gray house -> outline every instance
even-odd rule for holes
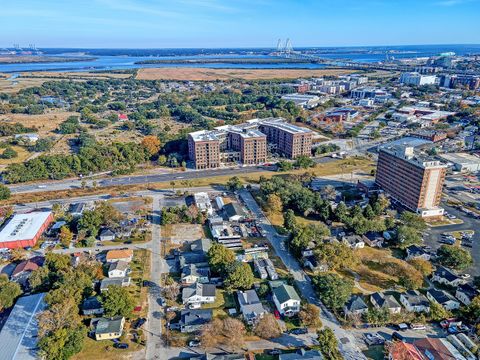
[[[254,324],[256,322],[267,312],[263,306],[255,290],[251,289],[246,291],[237,291],[236,295],[240,306],[240,310],[243,315],[244,320],[250,325]]]
[[[186,309],[181,311],[181,317],[179,323],[180,327],[180,331],[184,333],[188,333],[200,330],[204,327],[203,326],[212,320],[212,316],[213,314],[211,309],[200,309],[194,310]]]

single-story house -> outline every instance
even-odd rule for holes
[[[203,238],[201,239],[195,240],[190,246],[191,251],[195,253],[202,253],[206,254],[208,252],[212,245],[212,240],[207,238]]]
[[[469,284],[462,284],[457,287],[456,291],[455,296],[459,301],[465,305],[469,305],[475,297],[479,295],[479,291],[476,288]]]
[[[99,239],[102,241],[111,241],[115,240],[116,236],[116,235],[112,230],[107,228],[108,229],[104,229],[100,232]]]
[[[125,249],[121,250],[109,250],[107,253],[106,257],[106,261],[112,263],[110,262],[124,261],[130,263],[133,259],[133,250],[129,249]]]
[[[352,295],[348,301],[346,303],[343,308],[343,309],[345,316],[361,315],[367,312],[368,310],[368,306],[360,295]]]
[[[96,296],[91,296],[83,301],[81,308],[82,314],[87,316],[94,315],[102,315],[104,312],[103,306],[99,300]]]
[[[281,315],[290,316],[297,314],[300,310],[300,298],[293,286],[283,283],[278,286],[274,286],[272,289],[272,299],[275,304],[277,309]]]
[[[427,297],[430,301],[435,302],[441,305],[447,310],[452,310],[457,309],[460,307],[460,303],[451,295],[445,291],[432,288],[434,289],[429,289],[426,294]]]
[[[115,317],[113,318],[101,318],[96,321],[94,333],[96,340],[107,340],[116,339],[120,338],[122,334],[125,321],[125,317]]]
[[[75,218],[81,217],[85,209],[86,205],[85,203],[74,203],[69,205],[69,213]]]
[[[376,247],[381,248],[383,245],[385,239],[383,237],[380,233],[374,232],[369,232],[365,234],[364,234],[362,238],[366,245],[370,246],[371,247]]]
[[[213,313],[211,309],[199,309],[193,310],[189,309],[185,309],[181,311],[181,315],[179,323],[180,327],[180,331],[184,333],[188,333],[196,331],[201,330],[203,326],[212,320]]]
[[[302,348],[296,352],[280,354],[278,358],[280,360],[304,360],[302,359],[309,360],[324,360],[324,358],[320,351],[316,350],[306,350]]]
[[[236,203],[231,203],[224,205],[223,209],[229,221],[238,221],[242,220],[246,216],[244,211],[240,205]]]
[[[17,264],[12,273],[10,279],[18,283],[23,286],[28,286],[28,280],[32,272],[42,266],[44,262],[45,258],[41,256],[36,256],[26,260],[22,261],[18,264]]]
[[[250,325],[255,323],[267,312],[263,306],[255,290],[251,289],[246,291],[238,291],[236,293],[241,312],[245,321]]]
[[[182,270],[181,279],[183,284],[189,285],[197,283],[209,283],[210,267],[199,267],[195,264],[189,264],[184,266]]]
[[[421,294],[416,290],[410,290],[400,295],[400,301],[407,311],[412,312],[430,312],[430,305],[429,301],[425,296]]]
[[[129,263],[121,260],[119,261],[110,263],[110,265],[108,271],[108,277],[111,278],[122,278],[126,277],[129,273],[130,272]]]
[[[421,247],[416,245],[412,245],[406,248],[407,257],[406,255],[406,260],[421,259],[428,261],[431,259],[431,254],[426,251]]]
[[[355,235],[347,235],[349,236],[345,236],[342,238],[342,242],[348,246],[353,249],[360,249],[365,247],[365,243],[362,237],[363,236]]]
[[[377,292],[370,295],[370,301],[375,308],[380,309],[388,309],[388,311],[392,314],[397,314],[401,312],[402,308],[402,307],[393,295],[387,294],[385,294]]]
[[[465,280],[456,275],[453,271],[447,268],[442,266],[438,266],[432,275],[432,276],[431,280],[435,282],[453,287],[457,287],[460,285],[465,283]]]
[[[124,287],[130,286],[131,282],[131,278],[129,277],[121,277],[117,278],[106,278],[102,279],[100,286],[100,292],[107,291],[109,286],[115,285],[119,286]]]
[[[196,283],[182,289],[182,300],[183,304],[187,305],[199,306],[205,303],[211,303],[215,302],[216,298],[216,286],[212,284],[204,284]]]

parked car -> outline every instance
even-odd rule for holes
[[[365,333],[364,336],[365,341],[368,346],[376,345],[380,345],[384,343],[385,341],[385,339],[377,333]]]
[[[272,350],[267,350],[267,354],[270,355],[279,355],[283,352],[279,349],[270,349]]]
[[[274,315],[276,319],[280,319],[280,315],[279,311],[275,309],[274,311]]]
[[[308,333],[308,329],[306,328],[296,328],[289,331],[290,334],[298,335],[302,334],[306,334]]]
[[[412,323],[411,325],[410,323],[410,328],[413,330],[426,330],[426,326],[423,324],[416,324]]]
[[[188,344],[189,347],[199,347],[201,344],[201,342],[197,340],[191,340]]]
[[[114,348],[121,349],[128,349],[129,347],[130,346],[126,343],[114,343]]]
[[[133,328],[136,329],[137,329],[144,325],[146,321],[146,318],[140,318],[134,323]]]
[[[408,325],[404,323],[401,323],[397,325],[397,329],[401,331],[404,331],[408,329]]]

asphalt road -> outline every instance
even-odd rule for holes
[[[284,242],[285,238],[279,235],[274,227],[264,215],[263,212],[251,194],[246,190],[242,190],[241,194],[247,206],[256,218],[262,229],[266,231],[266,236],[277,254],[292,274],[303,296],[310,302],[320,307],[322,311],[320,317],[324,326],[329,327],[333,330],[338,340],[340,351],[346,360],[367,359],[357,345],[354,337],[351,332],[348,332],[342,328],[336,318],[318,299],[312,285],[311,280],[304,272],[298,262],[290,253],[287,249]]]

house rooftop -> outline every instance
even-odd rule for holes
[[[52,212],[48,211],[44,212],[35,212],[24,214],[15,214],[0,231],[0,243],[5,242],[28,240],[35,238],[49,218],[52,216]]]
[[[133,256],[133,250],[129,249],[125,249],[123,250],[110,250],[107,252],[106,259],[108,261],[112,260],[123,259],[128,258]]]
[[[97,323],[95,329],[95,334],[100,334],[121,333],[123,329],[124,319],[123,317],[116,317],[112,318],[101,318]]]
[[[279,302],[279,303],[283,303],[289,300],[294,300],[301,301],[299,296],[293,286],[285,284],[276,287],[272,290],[276,297]]]

